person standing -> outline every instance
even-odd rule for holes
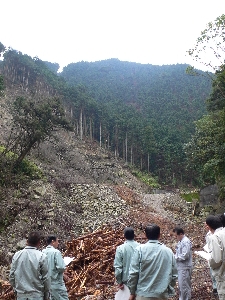
[[[131,259],[133,255],[135,248],[140,244],[134,240],[134,232],[133,228],[127,226],[124,230],[124,236],[126,240],[123,244],[117,247],[114,262],[115,273],[115,277],[120,289],[123,289],[125,283],[126,286],[127,285],[129,270]]]
[[[176,227],[173,231],[176,235],[178,242],[176,246],[176,251],[175,258],[177,263],[178,277],[178,278],[179,300],[190,300],[191,298],[191,284],[192,262],[192,244],[191,242],[184,233],[183,229],[179,227]]]
[[[211,256],[209,259],[209,265],[212,270],[212,275],[216,278],[217,292],[220,300],[225,300],[225,230],[222,226],[222,224],[220,218],[216,216],[211,215],[206,218],[206,223],[208,227],[212,234],[209,240],[208,244],[209,252]]]
[[[51,299],[54,300],[69,300],[68,295],[66,287],[64,282],[63,275],[66,266],[62,256],[61,252],[57,249],[59,244],[58,238],[54,235],[49,235],[47,238],[47,242],[48,246],[44,249],[43,248],[42,252],[45,253],[48,259],[50,277],[51,279]]]
[[[168,297],[174,295],[174,288],[177,278],[177,271],[175,258],[172,250],[167,247],[163,244],[159,242],[160,234],[160,227],[155,224],[151,224],[145,227],[145,232],[148,242],[137,247],[132,258],[129,273],[128,285],[131,294],[129,300],[139,300],[168,299]]]
[[[14,254],[10,271],[9,277],[9,281],[16,293],[18,300],[22,300],[26,299],[33,300],[48,300],[50,295],[50,279],[48,275],[48,261],[46,255],[37,249],[40,245],[40,234],[37,232],[31,232],[28,237],[27,245],[24,249],[19,251]]]
[[[217,291],[216,281],[214,276],[212,274],[212,270],[210,266],[210,275],[212,282],[213,294],[216,295],[218,294]],[[212,235],[211,231],[209,229],[208,231],[205,238],[206,242],[207,251],[208,253],[208,246],[210,238]],[[207,224],[206,226],[208,227]]]

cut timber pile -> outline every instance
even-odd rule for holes
[[[17,298],[15,298],[13,290],[9,282],[1,280],[0,281],[0,299],[2,299],[13,300]]]
[[[67,249],[64,256],[71,256],[75,258],[67,268],[66,275],[70,278],[66,285],[69,292],[69,297],[71,300],[80,299],[87,299],[87,295],[92,296],[90,299],[110,299],[115,293],[116,286],[114,284],[115,281],[113,263],[116,247],[122,243],[124,239],[121,230],[114,230],[105,228],[105,229],[97,231],[73,240],[67,243]]]

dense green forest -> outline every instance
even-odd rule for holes
[[[209,67],[215,72],[212,83],[212,92],[207,100],[207,113],[195,123],[195,131],[190,140],[184,147],[187,157],[187,163],[194,173],[194,176],[204,183],[216,183],[219,188],[221,201],[225,200],[225,59],[224,61],[225,53],[224,41],[225,31],[225,15],[223,14],[215,19],[213,22],[208,23],[206,27],[197,40],[194,48],[189,50],[189,55],[197,61],[202,63],[204,66]],[[213,59],[210,55],[213,49]],[[224,201],[221,205],[224,207]]]
[[[106,120],[102,120],[102,126],[109,137],[112,150],[116,149],[120,156],[124,157],[132,164],[136,164],[143,170],[149,170],[159,177],[160,182],[176,185],[185,182],[193,183],[196,178],[192,178],[192,171],[188,172],[186,165],[183,144],[187,142],[194,130],[194,122],[203,116],[206,112],[206,100],[210,95],[212,81],[204,72],[199,71],[197,77],[186,74],[187,65],[175,65],[157,66],[126,62],[122,62],[116,59],[89,63],[85,62],[73,63],[64,68],[60,75],[71,85],[83,85],[108,116]],[[126,147],[128,152],[124,151]],[[106,135],[104,139],[108,139]]]
[[[175,186],[190,184],[199,186],[209,183],[214,183],[219,176],[215,168],[209,175],[204,171],[209,163],[207,156],[202,155],[203,142],[205,133],[205,124],[213,123],[215,130],[211,130],[210,142],[218,126],[222,127],[223,92],[217,87],[223,80],[224,73],[223,69],[217,71],[215,75],[197,70],[196,75],[187,74],[188,65],[179,64],[175,65],[154,66],[128,62],[123,62],[116,59],[112,59],[90,63],[86,62],[73,63],[64,68],[61,73],[57,73],[59,67],[58,63],[45,62],[36,57],[32,58],[12,49],[4,50],[4,59],[0,65],[0,69],[2,76],[1,86],[9,84],[20,84],[23,90],[29,89],[34,98],[39,93],[44,91],[50,96],[61,100],[66,116],[71,123],[75,133],[80,139],[97,140],[101,146],[113,152],[116,157],[124,159],[128,165],[137,167],[144,172],[152,174],[157,177],[160,183]],[[214,159],[211,164],[223,169],[223,161]],[[215,124],[212,120],[219,120],[221,124]],[[224,146],[220,142],[220,151]],[[210,119],[212,111],[214,119]],[[204,132],[203,137],[200,132]]]

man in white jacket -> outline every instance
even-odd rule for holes
[[[209,265],[212,269],[212,273],[216,280],[217,288],[218,295],[220,300],[225,300],[225,230],[222,226],[221,220],[216,216],[211,215],[206,218],[206,223],[208,227],[208,229],[212,232],[212,236],[209,239],[208,245],[211,256],[209,260]]]

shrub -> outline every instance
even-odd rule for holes
[[[42,172],[38,167],[37,165],[27,159],[24,159],[20,164],[15,166],[14,168],[14,163],[18,156],[14,153],[10,151],[7,151],[5,147],[4,146],[0,146],[0,185],[3,186],[7,186],[11,184],[20,184],[33,179],[39,179],[43,177],[43,173]]]
[[[157,182],[157,178],[152,177],[151,175],[145,172],[137,171],[139,170],[135,170],[131,173],[147,185],[151,187],[152,188],[160,188],[160,184]]]

